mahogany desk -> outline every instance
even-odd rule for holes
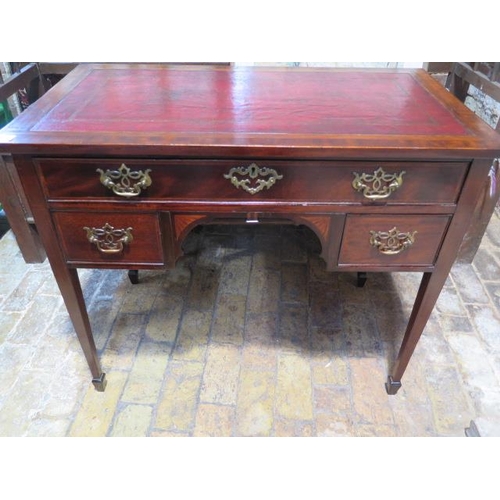
[[[182,242],[195,225],[218,222],[246,224],[289,223],[308,225],[319,238],[328,270],[366,272],[418,271],[424,273],[401,348],[385,386],[389,394],[397,393],[402,377],[454,261],[493,158],[500,154],[499,136],[422,70],[255,69],[87,64],[76,69],[0,133],[1,172],[8,193],[6,207],[19,242],[39,237],[48,257],[98,390],[104,390],[105,384],[76,271],[79,267],[138,269],[172,268],[182,253]],[[36,231],[18,218],[23,213],[33,217]],[[17,206],[12,189],[18,176],[23,187],[17,187]],[[36,249],[26,260],[40,259],[40,249]]]

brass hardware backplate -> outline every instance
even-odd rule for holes
[[[386,255],[393,255],[401,253],[415,243],[415,235],[417,231],[402,233],[395,227],[387,232],[381,231],[370,231],[370,244],[379,250],[379,252]]]
[[[269,189],[279,180],[283,179],[283,175],[278,174],[276,170],[268,167],[260,167],[254,163],[246,167],[232,167],[227,174],[224,174],[224,178],[229,179],[234,186],[239,189],[240,187],[245,191],[252,195],[256,194],[264,189]]]
[[[380,167],[371,174],[364,173],[360,174],[353,172],[354,178],[352,185],[355,190],[362,193],[364,197],[373,200],[384,199],[388,197],[403,184],[403,176],[406,172],[404,171],[392,174],[387,173]]]
[[[104,171],[100,169],[95,170],[100,174],[100,181],[104,186],[113,191],[117,195],[128,198],[138,196],[141,192],[152,184],[152,180],[149,174],[151,170],[150,168],[143,172],[143,170],[133,171],[123,163],[118,170],[109,170]]]
[[[102,228],[96,228],[82,227],[86,234],[89,242],[96,245],[98,250],[102,253],[107,254],[117,254],[123,251],[125,245],[127,245],[131,243],[133,239],[132,232],[133,228],[129,227],[125,229],[116,229],[107,222]]]

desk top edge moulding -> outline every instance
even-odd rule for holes
[[[359,272],[422,272],[422,279],[398,355],[385,384],[389,395],[398,392],[402,377],[453,264],[494,158],[500,155],[500,137],[423,70],[292,68],[249,68],[123,64],[81,64],[0,132],[0,195],[21,249],[29,234],[38,239],[47,256],[90,369],[96,390],[104,390],[105,383],[77,273],[77,268],[138,269],[172,268],[182,255],[182,242],[195,225],[220,222],[239,224],[293,223],[307,225],[318,236],[328,271]]]

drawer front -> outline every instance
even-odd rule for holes
[[[57,212],[53,216],[67,261],[71,263],[78,263],[102,265],[118,267],[135,263],[150,264],[163,264],[160,225],[156,214],[134,214],[63,212]]]
[[[91,198],[95,197],[161,200],[281,201],[302,202],[416,204],[456,203],[467,169],[467,163],[451,162],[295,161],[202,160],[72,159],[38,159],[37,163],[40,169],[46,194],[49,199]]]
[[[418,215],[390,216],[367,216],[347,215],[339,258],[339,265],[394,266],[433,266],[450,219],[448,216],[422,216]]]

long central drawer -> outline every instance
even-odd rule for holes
[[[465,162],[333,161],[237,160],[183,160],[119,159],[85,159],[39,158],[36,163],[41,172],[46,196],[49,200],[65,199],[116,198],[160,200],[261,201],[286,201],[293,202],[418,204],[456,203],[469,164]]]

